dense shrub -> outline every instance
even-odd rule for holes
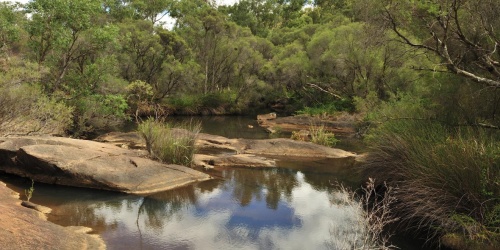
[[[353,112],[355,108],[354,107],[353,101],[349,99],[341,99],[343,100],[338,100],[324,104],[322,104],[314,106],[307,106],[297,111],[296,114],[300,115],[304,114],[312,116],[326,117],[342,111]]]
[[[25,63],[14,57],[7,65],[10,69],[6,71],[0,71],[0,134],[54,134],[63,135],[71,125],[73,109],[51,97],[45,95],[39,85],[35,83],[41,76],[43,69],[39,70],[37,65],[32,63]]]
[[[111,94],[105,95],[95,94],[93,95],[87,96],[73,100],[70,102],[75,108],[74,124],[71,132],[76,136],[79,136],[94,132],[95,130],[119,124],[125,120],[129,119],[129,116],[125,113],[128,108],[126,99],[121,94]]]

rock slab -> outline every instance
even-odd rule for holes
[[[6,187],[5,183],[0,182],[0,221],[0,235],[1,249],[65,249],[69,250],[82,249],[106,249],[105,245],[102,239],[96,235],[90,235],[86,233],[92,229],[80,227],[63,227],[46,221],[45,215],[35,210],[21,206],[21,202],[19,199],[19,194]]]
[[[138,194],[148,194],[168,190],[196,182],[210,179],[209,175],[189,168],[177,165],[167,165],[145,158],[145,151],[124,149],[110,144],[91,141],[57,137],[9,137],[0,139],[0,171],[33,179],[38,182],[99,189]]]

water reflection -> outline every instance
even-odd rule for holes
[[[338,235],[349,233],[355,221],[355,210],[340,202],[336,202],[334,186],[315,183],[324,181],[328,175],[333,180],[336,176],[325,174],[319,175],[291,169],[254,170],[250,169],[223,170],[222,180],[215,180],[166,192],[159,193],[148,197],[141,197],[83,189],[68,188],[62,193],[59,188],[36,183],[33,201],[53,207],[53,212],[48,219],[63,225],[79,225],[92,227],[106,241],[109,249],[306,249],[331,249],[332,240],[331,229],[333,224],[340,229]]]

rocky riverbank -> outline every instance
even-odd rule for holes
[[[163,164],[146,158],[144,151],[126,149],[105,143],[91,141],[57,137],[9,137],[0,139],[0,171],[32,179],[37,182],[99,189],[138,194],[148,194],[168,190],[196,182],[210,179],[209,175],[183,166]]]
[[[92,229],[83,227],[64,227],[51,223],[46,220],[46,215],[36,210],[21,206],[21,200],[19,200],[19,194],[10,189],[2,182],[0,182],[0,228],[1,249],[65,249],[69,250],[82,249],[106,249],[105,245],[103,241],[99,236],[87,234]]]

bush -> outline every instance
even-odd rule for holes
[[[128,107],[126,99],[122,95],[118,94],[114,95],[111,94],[107,95],[96,94],[92,95],[86,96],[70,101],[75,108],[75,114],[72,132],[74,136],[79,136],[93,132],[97,129],[99,129],[119,124],[129,118],[126,113]]]
[[[493,135],[478,129],[449,128],[439,123],[433,123],[429,121],[407,120],[393,120],[383,124],[369,139],[373,148],[366,161],[365,175],[382,181],[386,180],[389,185],[399,187],[396,197],[400,202],[393,208],[401,218],[405,228],[415,227],[425,232],[429,232],[429,238],[451,234],[456,234],[473,241],[477,240],[493,245],[499,242],[499,219],[493,219],[499,199],[500,195],[500,147]]]
[[[175,110],[176,113],[181,114],[195,115],[202,114],[213,114],[217,115],[226,114],[234,114],[239,113],[245,107],[241,107],[237,102],[237,94],[232,91],[222,91],[220,92],[213,92],[205,94],[200,94],[182,95],[177,97],[173,97],[168,99],[167,103],[171,109]]]
[[[8,62],[9,70],[4,72],[0,72],[0,134],[56,134],[61,135],[65,133],[72,123],[72,117],[73,109],[49,96],[45,95],[39,85],[35,84],[41,76],[38,65],[32,63],[20,61],[18,58],[14,58]]]
[[[188,166],[192,164],[193,157],[196,151],[195,143],[197,136],[201,129],[201,124],[185,124],[181,126],[184,128],[174,128],[167,124],[150,118],[139,125],[138,130],[145,140],[147,150],[151,157],[167,164],[176,164]]]
[[[342,100],[337,100],[333,102],[328,103],[315,106],[307,106],[300,110],[296,111],[297,116],[298,115],[305,115],[321,117],[327,117],[333,115],[338,112],[346,111],[349,112],[353,112],[355,108],[354,109],[354,104],[352,100],[348,99],[340,99]]]
[[[312,142],[321,145],[331,147],[335,146],[338,141],[335,137],[334,133],[327,131],[323,125],[319,126],[311,125],[310,129],[311,141]]]

